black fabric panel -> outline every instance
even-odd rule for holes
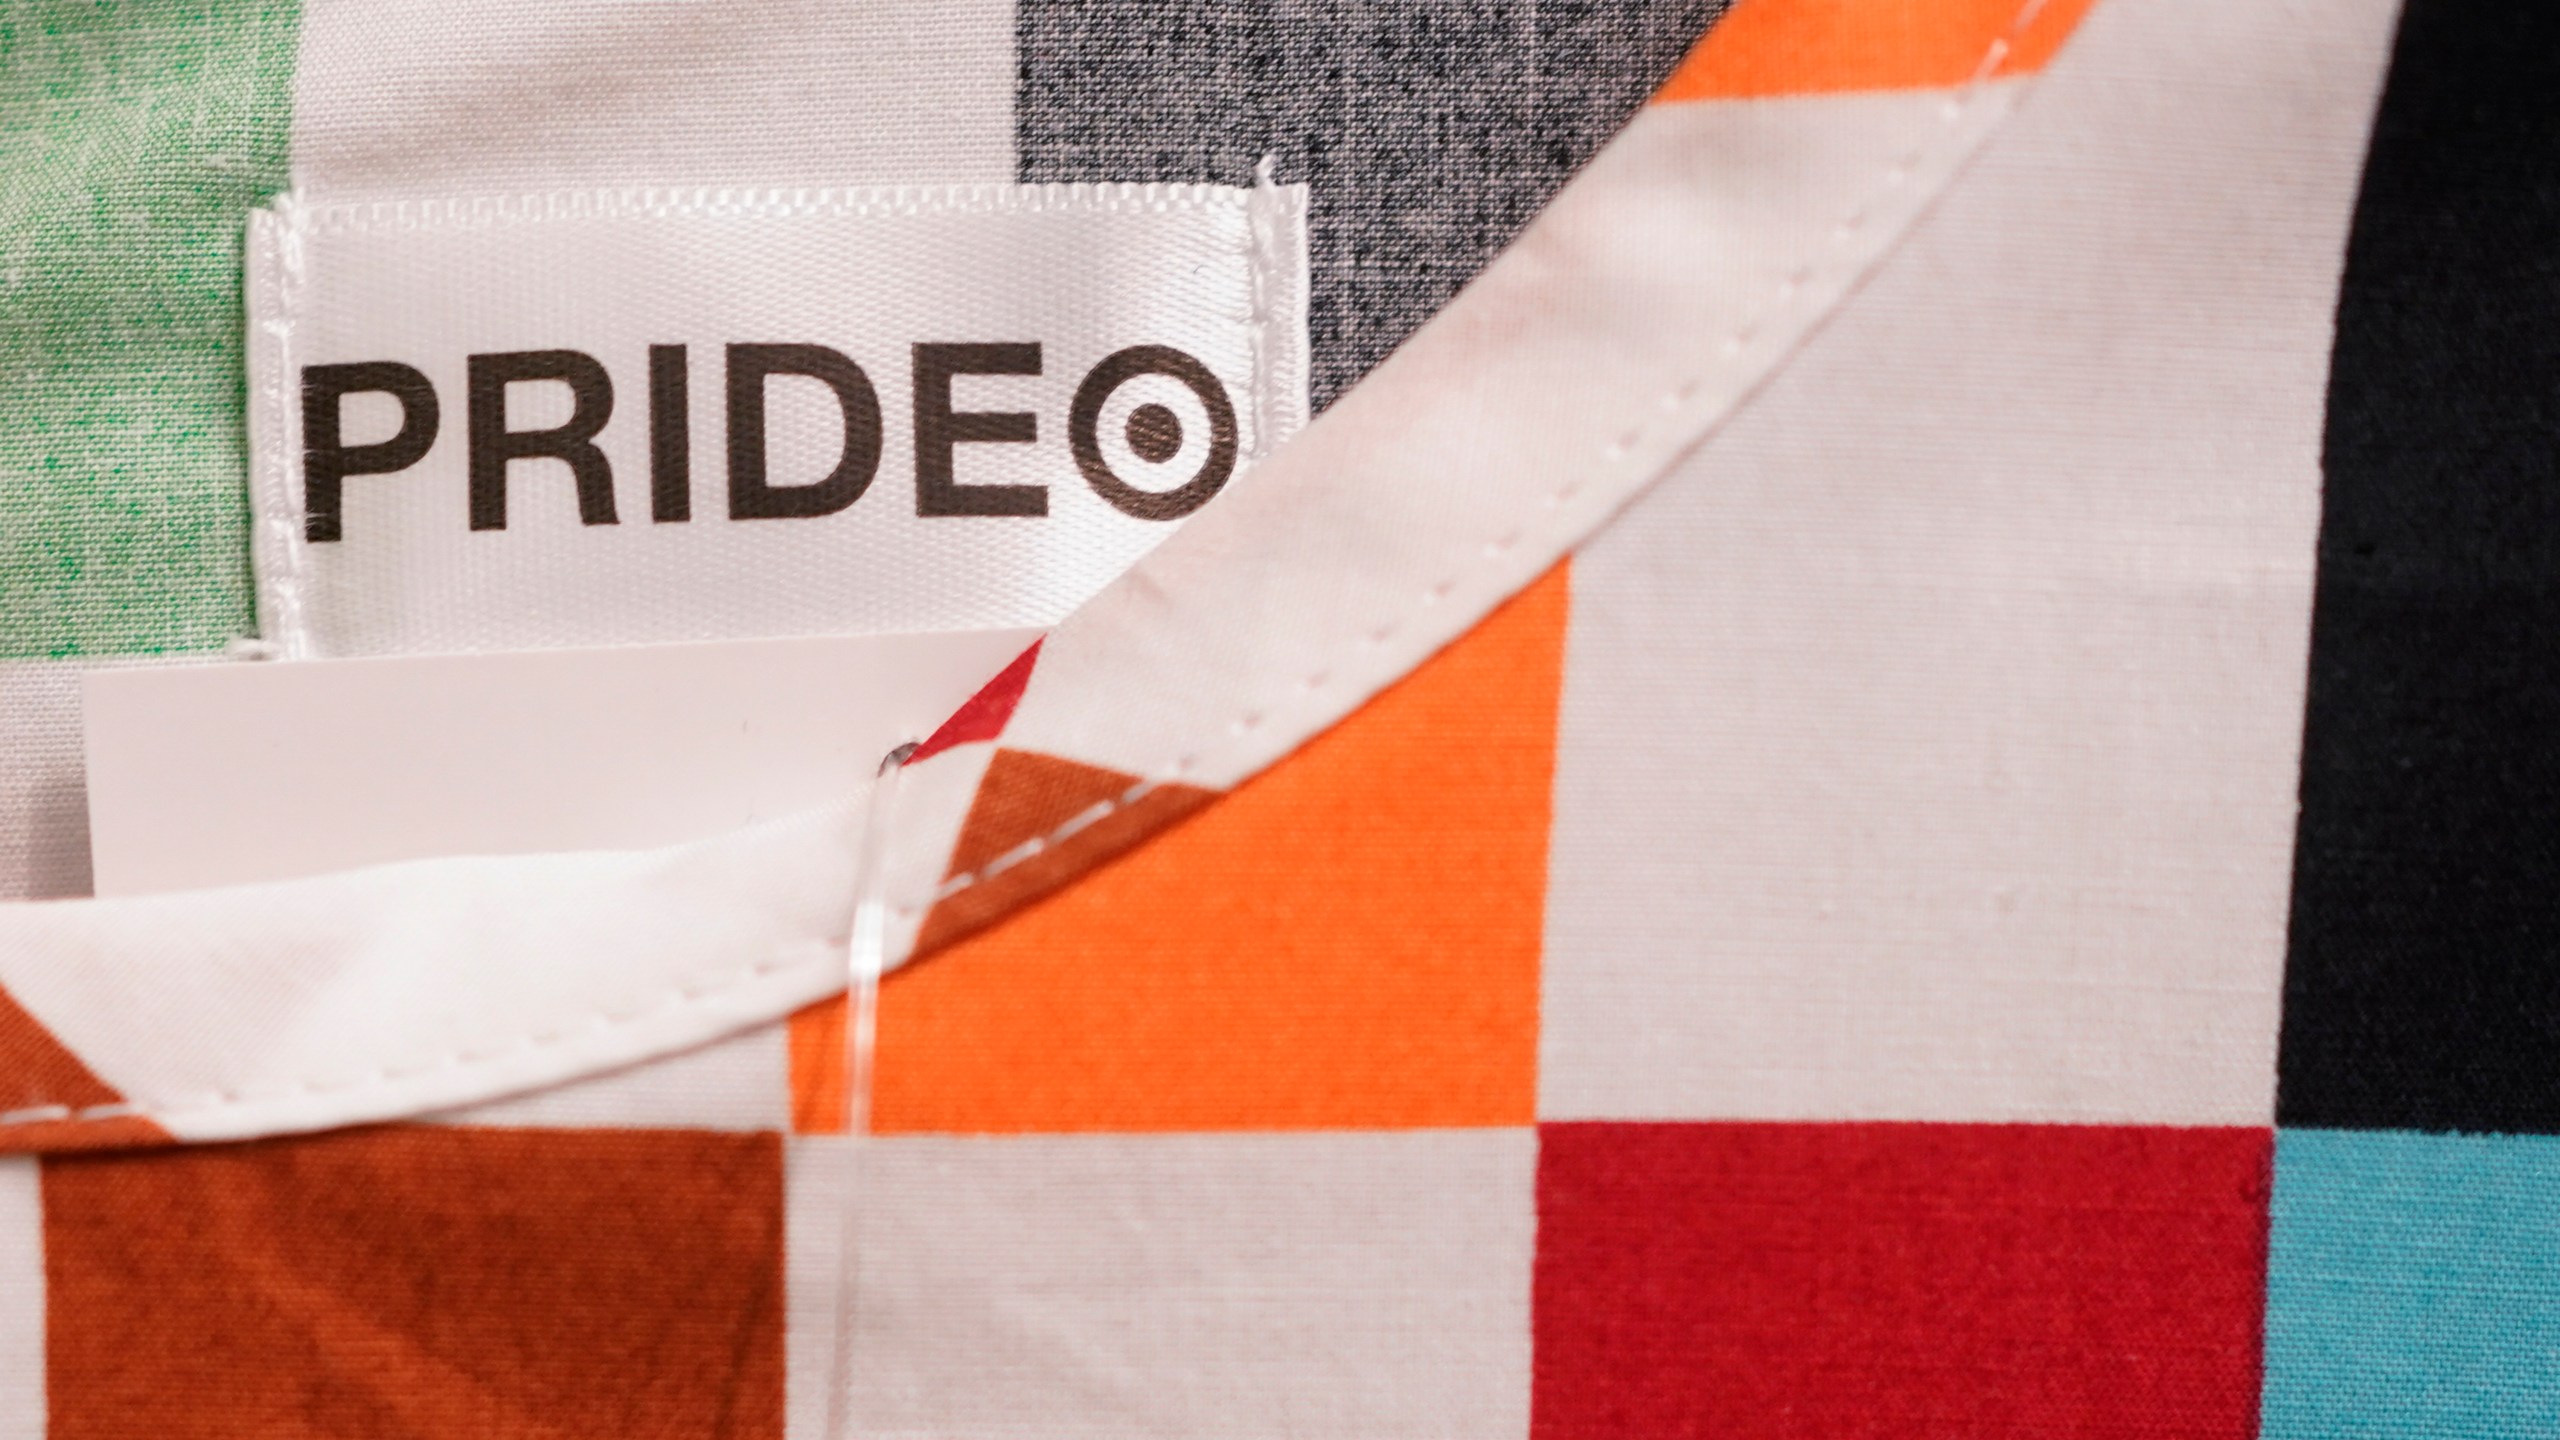
[[[2324,499],[2280,1077],[2279,1120],[2288,1125],[2560,1132],[2560,6],[2415,0],[2407,6],[2367,165],[2342,284],[2329,402]]]
[[[1022,0],[1016,9],[1021,71],[1017,110],[1020,175],[1025,181],[1248,181],[1263,154],[1279,157],[1279,178],[1312,185],[1311,399],[1319,409],[1368,370],[1483,266],[1654,89],[1722,6],[1709,0],[1317,0],[1239,5],[1229,0]]]

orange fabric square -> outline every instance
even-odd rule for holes
[[[788,1077],[793,1132],[801,1134],[843,1134],[848,1113],[848,1081],[845,1052],[850,1008],[846,997],[840,996],[805,1007],[790,1016],[787,1029]]]
[[[872,1116],[880,1131],[991,1132],[1516,1126],[1533,1120],[1538,986],[1555,729],[1569,591],[1561,566],[1404,680],[1276,766],[1136,850],[1000,923],[889,977],[881,991]]]
[[[58,1157],[43,1163],[50,1425],[52,1440],[209,1437],[780,1437],[783,1405],[783,1166],[779,1137],[634,1130],[554,1131],[418,1127],[379,1129],[221,1147]]]
[[[1987,70],[1990,77],[2029,73],[2043,68],[2069,36],[2094,0],[1737,0],[1657,92],[1656,102],[1956,86]]]

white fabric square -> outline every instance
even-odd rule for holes
[[[1575,559],[1551,869],[1541,1082],[1546,1117],[2270,1122],[2331,317],[2344,234],[2392,18],[2387,3],[2324,4],[2319,17],[2195,0],[2100,5],[2002,135],[1871,281],[1725,429]]]
[[[839,1139],[794,1140],[790,1160],[790,1435],[816,1440],[824,1423],[842,1188],[852,1176],[860,1245],[852,1356],[854,1433],[865,1436],[1181,1437],[1185,1440],[1525,1435],[1528,1417],[1530,1264],[1534,1229],[1534,1131],[1368,1134]]]
[[[0,1440],[41,1440],[47,1427],[45,1322],[46,1318],[43,1219],[39,1162],[32,1156],[0,1158]]]

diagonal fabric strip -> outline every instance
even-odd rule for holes
[[[1227,500],[1077,613],[1052,635],[1003,736],[1005,746],[1135,776],[1123,804],[1170,784],[1228,791],[1367,702],[1545,572],[1749,397],[1893,244],[2019,99],[2020,79],[2056,50],[2081,9],[2027,0],[1980,31],[1953,88],[1799,101],[1651,105],[1472,287]],[[922,951],[957,933],[926,925],[987,878],[913,854],[892,879]],[[1052,864],[1006,910],[1073,877]],[[1735,19],[1822,7],[1761,0]],[[1927,67],[1901,83],[1941,84]],[[1718,53],[1721,24],[1697,53]],[[1058,836],[1017,841],[1036,851]]]
[[[100,1138],[143,1139],[146,1121],[185,1141],[229,1139],[415,1114],[552,1083],[702,1043],[841,989],[857,812],[839,805],[692,845],[650,851],[439,860],[378,867],[308,880],[145,898],[0,907],[0,982],[32,1021],[0,1016],[0,1060],[46,1090],[9,1099],[27,1118],[0,1126],[0,1150],[59,1149]]]

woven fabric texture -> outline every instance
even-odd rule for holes
[[[287,91],[293,70],[296,11],[292,4],[116,2],[18,5],[0,25],[0,165],[9,175],[0,210],[0,524],[0,660],[215,648],[249,629],[241,304],[242,213],[285,182]]]
[[[665,1434],[879,1440],[1998,1437],[2526,1437],[2560,1430],[2560,996],[2554,992],[2560,551],[2560,20],[2446,0],[1806,0],[949,6],[912,25],[767,0],[727,26],[681,6],[471,5],[503,40],[316,0],[303,22],[252,7],[24,9],[0,24],[10,244],[7,375],[37,400],[0,421],[12,488],[1,519],[0,637],[0,816],[78,824],[71,671],[41,658],[217,644],[245,592],[161,507],[237,495],[229,294],[205,272],[296,136],[349,191],[742,164],[862,170],[823,179],[1248,180],[1264,155],[1313,191],[1314,425],[1013,664],[911,758],[887,894],[907,898],[867,1033],[815,977],[718,1021],[637,905],[613,1008],[682,1018],[683,1053],[539,1068],[563,1036],[590,1041],[574,925],[543,953],[469,875],[412,928],[351,901],[382,994],[330,967],[342,936],[153,984],[99,942],[86,989],[0,952],[0,1145],[0,1243],[0,1437]],[[840,814],[823,840],[714,841],[651,899],[738,901],[749,869],[810,970],[839,978],[855,828]],[[368,1025],[459,1036],[408,1108],[255,1114],[307,1046]],[[142,1082],[201,1063],[221,1030],[285,1068],[200,1097],[223,1131],[134,1104]],[[1,833],[0,885],[77,888],[60,850]],[[203,381],[201,430],[66,420],[173,403],[172,375]],[[237,898],[191,904],[253,939],[282,923]],[[846,1044],[868,1038],[862,1135],[847,1129]],[[81,921],[5,911],[0,934],[86,937]]]

